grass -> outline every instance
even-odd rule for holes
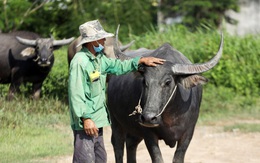
[[[9,102],[2,97],[0,100],[0,118],[1,122],[0,133],[0,158],[1,162],[28,162],[32,160],[36,160],[41,158],[68,155],[72,154],[73,141],[72,134],[69,124],[69,116],[67,103],[58,99],[44,97],[38,101],[33,101],[20,95],[16,100]],[[224,131],[259,132],[260,132],[259,125],[255,121],[260,121],[260,101],[259,97],[248,98],[244,96],[237,95],[227,88],[217,88],[210,84],[205,86],[204,93],[198,125],[221,125],[224,127]],[[248,121],[253,123],[245,123]]]
[[[232,131],[232,132],[236,131],[245,132],[243,133],[254,132],[260,132],[260,124],[258,123],[249,124],[247,123],[234,123],[236,124],[226,126],[224,127],[224,131],[228,132]]]
[[[1,130],[1,135],[0,137],[1,141],[0,158],[2,162],[21,162],[28,162],[33,159],[37,158],[61,155],[72,153],[71,150],[72,145],[70,137],[67,132],[61,131],[54,127],[49,126],[43,127],[38,127],[34,127],[26,128],[23,127],[15,129],[9,129]]]
[[[0,132],[0,158],[1,162],[27,162],[41,158],[68,155],[72,154],[73,141],[72,134],[69,124],[69,119],[68,108],[66,100],[57,99],[45,96],[38,101],[33,101],[23,96],[18,96],[16,100],[10,102],[5,101],[4,97],[0,97],[0,119],[1,123]],[[259,124],[252,124],[243,123],[246,121],[254,122],[256,120],[260,120],[260,99],[256,97],[251,98],[238,95],[235,92],[228,88],[222,87],[216,87],[210,84],[204,86],[204,93],[198,125],[219,125],[220,122],[225,131],[258,132],[259,132]]]
[[[72,154],[72,133],[69,124],[69,118],[68,109],[67,105],[62,102],[55,99],[42,99],[38,101],[33,101],[20,97],[19,101],[17,100],[10,102],[8,102],[3,99],[0,100],[1,104],[0,115],[1,122],[0,133],[0,158],[1,162],[28,162],[33,159],[38,158],[68,154]]]
[[[201,107],[201,111],[198,123],[204,125],[213,125],[217,122],[221,121],[223,125],[225,125],[225,121],[229,121],[227,122],[233,121],[233,119],[244,120],[260,120],[260,98],[258,97],[250,96],[252,97],[244,96],[240,95],[233,91],[232,89],[223,87],[216,87],[211,84],[209,84],[204,86],[204,91],[202,103]]]
[[[221,126],[223,127],[223,131],[230,132],[238,131],[247,133],[248,132],[260,132],[260,98],[252,96],[251,97],[239,95],[233,91],[229,88],[221,87],[215,87],[210,84],[205,86],[204,87],[204,94],[202,102],[200,116],[198,120],[198,125]]]

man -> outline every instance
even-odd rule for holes
[[[81,41],[77,46],[83,45],[81,51],[77,52],[70,64],[70,69],[68,90],[69,94],[69,102],[71,125],[74,135],[74,148],[73,163],[107,163],[107,157],[103,140],[103,127],[111,125],[106,104],[106,97],[105,93],[106,89],[106,78],[107,74],[113,74],[120,75],[137,70],[139,64],[144,64],[148,66],[155,66],[158,64],[162,64],[166,60],[152,57],[138,57],[125,61],[121,61],[118,59],[111,59],[106,57],[103,52],[106,37],[112,37],[113,33],[107,33],[100,24],[98,20],[93,20],[80,25],[79,30],[83,39]]]

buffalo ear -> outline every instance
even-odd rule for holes
[[[133,73],[135,78],[138,79],[139,79],[143,78],[143,73],[139,71],[134,71]]]
[[[143,64],[139,64],[138,67],[138,72],[143,73],[145,72],[145,65]]]
[[[191,75],[186,77],[182,79],[181,80],[181,84],[184,88],[188,89],[198,85],[202,85],[207,83],[208,81],[208,79],[202,76],[198,75]]]
[[[22,57],[30,57],[35,55],[35,48],[29,47],[27,48],[26,48],[20,53]]]

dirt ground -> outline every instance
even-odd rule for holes
[[[197,126],[192,140],[188,149],[186,153],[185,159],[185,163],[260,163],[260,133],[243,133],[236,129],[231,132],[224,132],[220,124],[215,126]],[[104,134],[105,144],[108,156],[108,163],[115,163],[114,155],[112,146],[110,142],[111,131],[109,127],[104,129]],[[171,163],[173,157],[175,149],[165,145],[163,141],[160,141],[160,148],[162,152],[164,161],[166,163]],[[143,141],[138,145],[138,149],[137,162],[151,162],[150,157],[146,148]],[[42,160],[38,162],[65,163],[71,163],[72,156],[64,156],[62,157],[50,158]],[[256,123],[260,125],[259,121]]]

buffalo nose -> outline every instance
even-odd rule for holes
[[[143,123],[147,123],[156,124],[157,122],[157,116],[156,118],[155,114],[149,113],[145,114],[142,114],[141,117],[141,122]]]
[[[47,58],[41,58],[42,63],[43,62],[46,62],[47,60]]]

